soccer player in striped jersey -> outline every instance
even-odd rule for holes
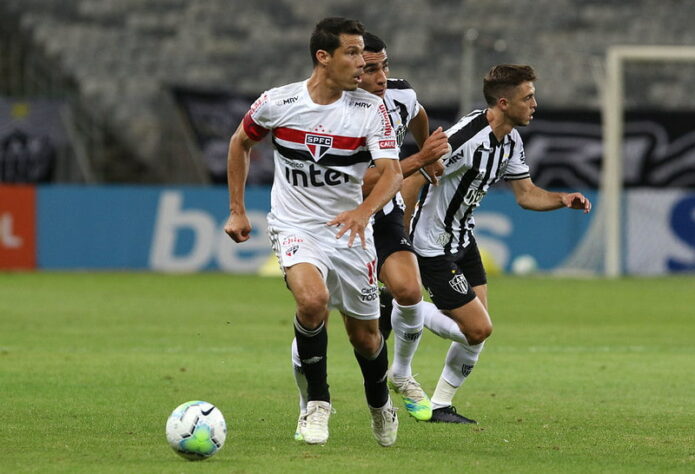
[[[520,136],[516,127],[529,125],[537,106],[534,83],[536,76],[532,67],[524,65],[500,65],[492,68],[484,79],[483,91],[488,107],[468,114],[446,132],[452,149],[444,158],[444,172],[437,187],[425,183],[413,222],[411,234],[414,249],[417,255],[423,283],[440,312],[426,311],[425,326],[439,336],[452,340],[440,378],[431,399],[433,407],[432,422],[476,423],[458,413],[452,403],[456,391],[464,382],[477,362],[485,341],[492,332],[492,322],[487,309],[487,279],[473,232],[475,223],[472,215],[492,184],[504,179],[509,182],[518,204],[525,209],[541,211],[569,208],[590,212],[591,202],[580,193],[549,192],[534,185],[530,177]]]
[[[386,336],[391,326],[395,332],[394,352],[389,373],[389,386],[403,398],[407,412],[418,420],[429,420],[432,412],[430,400],[412,375],[411,363],[418,345],[424,322],[424,308],[426,304],[422,298],[419,270],[410,240],[403,224],[403,211],[405,207],[400,192],[395,198],[374,216],[374,235],[378,258],[378,276],[389,291],[381,295],[381,304],[386,310],[380,325],[386,319],[390,324],[381,327]],[[404,178],[426,167],[434,181],[444,168],[439,160],[448,150],[447,138],[440,127],[429,135],[429,121],[425,110],[418,102],[416,93],[407,81],[400,79],[388,79],[389,62],[385,43],[375,35],[366,32],[364,53],[365,65],[360,87],[382,98],[386,106],[398,140],[398,146],[402,145],[408,130],[412,134],[420,150],[416,153],[400,160]],[[371,186],[380,175],[375,168],[370,168],[365,175],[364,193],[368,194]]]
[[[247,241],[252,229],[244,207],[244,192],[251,147],[270,133],[273,140],[275,171],[268,222],[268,232],[287,284],[295,299],[294,335],[302,371],[307,382],[308,401],[305,413],[300,416],[296,437],[310,444],[324,444],[329,436],[328,423],[332,408],[326,369],[327,337],[326,322],[330,307],[340,310],[364,378],[364,388],[372,419],[372,433],[380,445],[389,446],[397,441],[398,419],[390,398],[386,381],[388,362],[386,346],[378,326],[379,312],[375,252],[370,221],[372,216],[394,197],[402,181],[395,135],[383,102],[377,97],[358,88],[363,70],[364,27],[357,21],[340,18],[327,18],[317,24],[309,43],[314,67],[310,79],[265,91],[251,107],[231,139],[228,160],[228,181],[230,197],[230,214],[224,229],[236,243]],[[362,198],[362,184],[365,171],[373,160],[381,175],[368,197]]]

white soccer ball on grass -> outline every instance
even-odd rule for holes
[[[201,460],[209,458],[218,452],[224,444],[227,432],[225,420],[220,410],[212,404],[202,401],[189,401],[178,406],[170,415],[166,424],[166,436],[169,444],[176,453],[189,460]]]
[[[517,257],[512,261],[511,268],[513,274],[518,275],[528,275],[534,273],[538,270],[538,265],[536,260],[533,256],[526,254]]]

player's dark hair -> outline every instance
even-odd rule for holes
[[[317,23],[310,40],[310,52],[314,66],[318,64],[318,60],[316,56],[317,51],[322,50],[326,51],[331,55],[340,45],[340,34],[361,35],[365,34],[365,28],[359,21],[340,17],[330,17],[324,19]]]
[[[494,106],[500,98],[505,97],[516,87],[524,82],[530,81],[534,81],[536,77],[534,69],[528,65],[503,64],[492,67],[483,80],[483,91],[487,105]]]
[[[364,50],[369,52],[378,53],[385,49],[387,46],[385,42],[377,36],[369,32],[365,32],[363,35],[364,41]]]

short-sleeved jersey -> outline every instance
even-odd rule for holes
[[[488,123],[485,110],[476,110],[463,118],[446,132],[452,152],[443,158],[445,170],[438,186],[425,185],[413,223],[412,237],[413,247],[419,255],[429,257],[443,255],[455,255],[470,243],[470,234],[475,225],[473,214],[490,187],[501,179],[510,180],[529,178],[529,169],[526,163],[521,137],[515,129],[498,141]]]
[[[270,130],[274,149],[275,174],[271,194],[271,208],[268,219],[270,225],[275,221],[307,230],[332,245],[347,246],[347,233],[340,242],[335,239],[336,228],[327,228],[326,223],[342,212],[353,209],[362,202],[361,187],[365,171],[372,159],[384,158],[398,159],[398,149],[394,131],[383,103],[380,98],[362,90],[345,91],[339,100],[327,105],[313,103],[307,88],[307,80],[266,91],[254,103],[244,117],[243,126],[248,137],[259,142]]]
[[[419,113],[420,107],[415,90],[411,86],[405,79],[387,79],[387,86],[383,100],[396,135],[398,146],[401,147],[405,139],[410,121]],[[396,207],[404,208],[404,204],[400,192],[379,211],[375,215],[375,219],[379,219],[386,214],[388,214]]]

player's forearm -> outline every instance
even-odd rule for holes
[[[563,197],[565,193],[555,192],[550,192],[538,187],[534,187],[534,188],[517,197],[517,201],[520,206],[525,209],[537,211],[550,211],[565,207],[563,203]]]
[[[425,182],[425,178],[420,174],[416,174],[404,180],[400,190],[405,205],[404,216],[404,226],[406,233],[410,233],[410,222],[413,215],[420,191]]]
[[[245,147],[241,139],[236,134],[231,137],[228,154],[227,163],[227,171],[228,187],[230,200],[229,207],[230,213],[242,214],[245,213],[244,194],[250,159],[249,154],[249,149]]]
[[[374,187],[378,181],[381,175],[380,171],[375,167],[371,167],[367,169],[367,170],[363,179],[362,190],[363,197],[365,198],[370,195]]]
[[[374,185],[370,193],[364,200],[360,207],[365,210],[371,215],[377,212],[393,198],[400,188],[403,178],[397,163],[395,167],[389,167],[384,170]]]

